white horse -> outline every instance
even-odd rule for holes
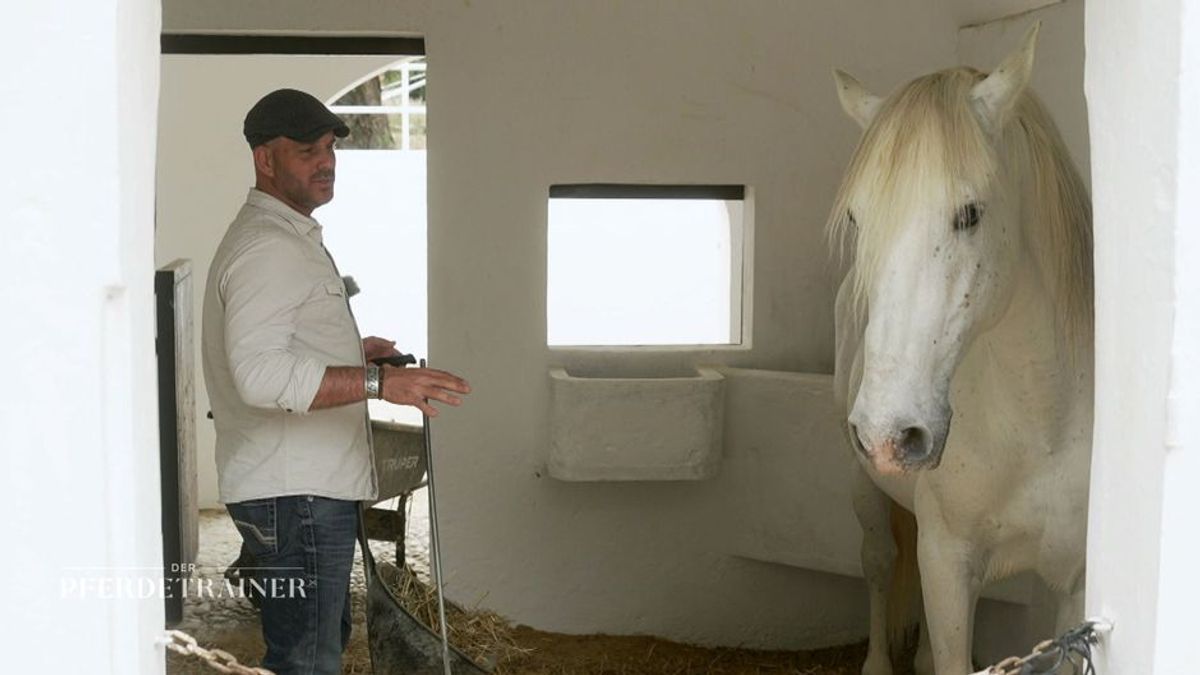
[[[987,582],[1032,569],[1060,596],[1059,628],[1081,619],[1092,420],[1092,289],[1090,200],[1052,121],[1029,89],[1038,26],[989,76],[964,67],[917,78],[885,99],[872,95],[848,74],[836,72],[839,98],[846,112],[865,129],[836,198],[830,224],[832,237],[848,246],[854,260],[837,298],[837,396],[846,406],[848,429],[858,462],[855,508],[864,531],[862,562],[871,600],[870,645],[864,675],[890,674],[888,615],[903,616],[896,606],[917,593],[894,592],[893,561],[908,559],[915,544],[926,621],[917,655],[917,672],[956,675],[970,673],[975,603]],[[891,529],[915,514],[915,533],[894,543]]]

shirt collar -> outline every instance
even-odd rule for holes
[[[247,198],[247,203],[283,217],[294,229],[297,234],[303,236],[313,236],[319,241],[321,237],[322,227],[317,221],[309,216],[305,216],[277,198],[256,188],[250,188]]]

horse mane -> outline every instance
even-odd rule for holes
[[[998,157],[970,104],[971,89],[986,75],[966,67],[941,71],[913,80],[887,99],[859,141],[837,194],[827,225],[831,245],[844,251],[849,246],[854,262],[852,270],[855,307],[864,312],[867,288],[878,273],[884,252],[908,215],[929,204],[945,204],[947,223],[966,195],[975,200],[992,203],[1016,197],[995,189],[999,172],[1010,171],[1016,181],[1026,181],[1032,196],[1020,212],[1026,239],[1050,294],[1065,337],[1090,336],[1092,319],[1092,236],[1090,199],[1052,119],[1032,92],[1025,90],[1003,132],[1004,157]],[[871,222],[868,228],[856,227],[855,219]]]

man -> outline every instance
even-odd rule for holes
[[[283,88],[265,96],[246,114],[243,133],[252,150],[256,182],[217,250],[208,276],[203,311],[203,367],[217,432],[216,449],[220,495],[258,566],[252,577],[267,591],[261,601],[263,632],[267,650],[262,666],[280,675],[341,673],[341,655],[350,635],[349,581],[358,524],[358,502],[378,496],[366,402],[374,397],[418,407],[430,416],[438,415],[430,400],[456,406],[470,389],[464,380],[444,371],[372,365],[372,360],[397,354],[391,341],[376,337],[360,338],[338,270],[322,243],[321,227],[310,214],[333,198],[335,173],[335,138],[348,135],[348,127],[312,95]]]

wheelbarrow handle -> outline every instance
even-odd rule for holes
[[[371,359],[371,362],[376,365],[389,365],[400,368],[410,364],[414,364],[418,361],[412,354],[399,354],[390,356]]]

